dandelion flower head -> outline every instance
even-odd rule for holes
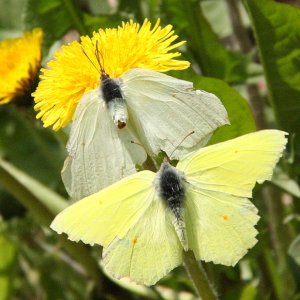
[[[41,28],[37,28],[30,32],[25,32],[22,37],[12,39],[8,39],[0,42],[0,63],[1,67],[0,82],[0,104],[4,104],[9,102],[18,96],[20,96],[29,91],[34,80],[39,70],[41,61],[41,46],[43,34]]]
[[[46,69],[42,69],[43,74],[40,76],[41,80],[37,89],[33,94],[36,103],[35,108],[39,112],[36,118],[41,118],[45,127],[52,125],[54,130],[58,130],[68,124],[72,118],[78,103],[83,94],[100,86],[100,76],[99,72],[87,58],[83,53],[82,47],[95,66],[99,66],[95,55],[95,46],[97,41],[100,54],[101,54],[105,71],[111,78],[117,78],[130,69],[135,68],[141,68],[150,69],[162,72],[170,70],[179,70],[189,67],[189,62],[175,59],[182,54],[178,52],[169,52],[182,45],[184,41],[173,43],[178,37],[174,32],[170,24],[162,28],[159,19],[151,30],[151,22],[146,19],[141,26],[133,21],[125,22],[117,28],[101,29],[97,32],[94,32],[93,37],[83,36],[80,43],[75,41],[63,47],[54,54],[54,59],[49,62]]]

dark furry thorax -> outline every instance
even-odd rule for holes
[[[107,104],[113,100],[117,98],[121,98],[123,99],[120,87],[118,83],[113,79],[109,77],[110,76],[105,73],[102,73],[100,78],[101,82],[101,89],[105,103]]]
[[[160,169],[158,178],[157,187],[159,195],[165,202],[169,208],[173,213],[178,220],[180,217],[181,209],[183,204],[185,193],[183,182],[183,176],[174,168],[168,163],[163,163]]]

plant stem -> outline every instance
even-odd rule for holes
[[[63,248],[67,251],[68,254],[83,267],[90,278],[92,278],[96,285],[101,288],[101,284],[103,280],[101,272],[97,264],[91,254],[91,252],[87,246],[81,243],[75,243],[69,240],[68,240],[66,236],[60,236],[60,240],[62,243]]]
[[[239,1],[235,0],[226,0],[229,11],[233,31],[235,35],[240,48],[243,53],[247,53],[252,50],[252,45],[242,22],[239,9],[238,4]]]
[[[182,6],[185,11],[185,14],[189,24],[189,46],[192,53],[200,67],[201,71],[204,76],[215,76],[214,72],[212,68],[213,63],[211,60],[211,56],[207,54],[207,48],[203,42],[205,39],[204,35],[207,33],[201,29],[205,26],[205,27],[209,26],[205,18],[202,13],[200,5],[198,1],[188,0],[182,0]]]
[[[267,186],[262,190],[262,194],[264,198],[264,202],[267,208],[269,221],[270,238],[273,248],[276,259],[278,270],[281,271],[284,269],[286,264],[285,253],[282,246],[280,236],[280,217],[278,211],[283,208],[276,207],[280,205],[280,199],[278,196],[274,195],[274,191],[271,186]]]
[[[252,45],[250,39],[246,30],[242,22],[239,9],[237,0],[227,0],[227,5],[229,10],[232,27],[236,38],[242,53],[247,54],[252,50]],[[262,129],[266,128],[266,123],[264,113],[264,104],[260,96],[258,88],[256,84],[249,84],[246,86],[249,97],[250,103],[253,113],[255,121],[256,121],[257,129]]]
[[[282,228],[281,221],[282,217],[281,213],[282,209],[281,199],[272,186],[265,186],[262,191],[262,195],[268,220],[268,224],[270,235],[269,235],[271,247],[274,252],[275,263],[273,263],[271,254],[264,255],[265,263],[268,272],[268,276],[273,286],[277,299],[286,299],[290,298],[294,282],[288,270],[286,256],[284,249],[284,244],[283,239],[286,233],[282,233]],[[245,54],[250,52],[252,48],[251,42],[248,34],[242,23],[237,0],[226,0],[227,2],[231,18],[233,29],[241,50]],[[264,114],[264,104],[259,92],[257,85],[252,84],[247,86],[250,102],[254,116],[257,125],[257,129],[263,129],[267,128],[267,123]]]
[[[268,273],[267,276],[269,277],[270,283],[272,286],[272,291],[274,294],[274,298],[279,300],[288,299],[285,295],[284,287],[285,285],[280,275],[276,270],[276,264],[270,252],[267,248],[263,253],[264,261],[265,265],[266,263],[266,268]]]
[[[80,35],[84,35],[88,34],[88,32],[83,22],[82,21],[81,17],[79,14],[77,9],[74,4],[73,0],[63,0],[63,2],[71,17],[74,25],[80,34]]]
[[[19,179],[14,176],[16,174],[12,174],[10,164],[1,159],[0,160],[0,179],[1,185],[17,199],[23,205],[36,217],[39,222],[45,224],[49,224],[53,218],[53,216],[48,208],[45,207],[31,192],[20,183]]]
[[[189,276],[193,283],[196,290],[203,300],[217,300],[218,298],[215,291],[214,290],[209,282],[206,274],[200,262],[197,261],[192,251],[187,251],[189,252],[184,252],[184,258],[183,256],[184,264],[184,265]]]

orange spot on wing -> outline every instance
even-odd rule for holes
[[[223,217],[223,218],[226,222],[229,218],[227,214],[224,214]]]
[[[135,245],[138,241],[137,237],[136,239],[135,237],[132,241],[133,242],[131,243]]]

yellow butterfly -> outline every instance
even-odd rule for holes
[[[183,251],[192,250],[197,259],[227,265],[235,265],[256,242],[257,231],[254,227],[259,219],[256,207],[247,199],[252,197],[252,190],[256,182],[260,183],[271,179],[273,168],[281,156],[286,144],[285,132],[276,130],[264,130],[239,137],[235,139],[203,148],[187,155],[179,161],[176,168],[165,161],[158,172],[142,171],[126,178],[76,203],[62,211],[51,224],[51,228],[60,233],[66,233],[71,241],[82,241],[91,245],[98,244],[103,246],[103,264],[107,272],[117,278],[129,277],[133,281],[140,284],[152,285],[174,268],[182,263]]]

